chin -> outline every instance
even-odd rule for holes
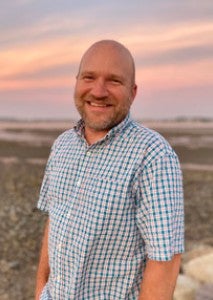
[[[114,122],[112,125],[112,123],[108,121],[96,122],[93,121],[89,122],[86,120],[85,121],[86,126],[87,126],[92,129],[98,131],[102,131],[109,130],[114,126]]]

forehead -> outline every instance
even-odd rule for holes
[[[95,72],[103,72],[117,74],[122,74],[122,75],[126,74],[127,76],[131,75],[132,70],[132,66],[130,58],[127,53],[121,49],[115,47],[107,46],[98,46],[100,47],[95,47],[91,48],[86,52],[81,61],[79,73],[80,72],[90,71]]]

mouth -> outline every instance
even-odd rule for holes
[[[112,106],[111,104],[101,103],[94,102],[90,101],[87,101],[87,104],[93,107],[102,108],[104,108]]]

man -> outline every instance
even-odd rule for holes
[[[180,255],[183,251],[183,202],[181,173],[176,155],[166,141],[158,134],[136,123],[130,118],[129,111],[137,90],[135,82],[135,68],[132,56],[124,46],[115,41],[103,40],[92,45],[82,57],[77,78],[74,96],[76,106],[82,118],[74,128],[63,133],[54,143],[48,162],[38,204],[39,209],[48,212],[49,216],[44,235],[37,278],[36,299],[115,300],[127,299],[132,300],[171,300],[180,266]]]

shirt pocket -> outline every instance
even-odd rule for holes
[[[83,184],[85,188],[83,196],[86,205],[91,209],[92,213],[104,216],[108,214],[119,214],[123,210],[127,209],[131,204],[130,198],[128,194],[128,189],[125,180],[120,180],[114,176],[108,177],[102,177],[94,176],[91,178],[86,178]]]
[[[127,212],[131,205],[131,201],[128,196],[124,183],[120,181],[114,177],[102,177],[93,176],[83,179],[82,184],[81,193],[78,198],[78,207],[76,206],[77,213],[76,218],[80,217],[82,221],[88,228],[95,229],[97,234],[102,230],[104,225],[109,224],[110,220],[116,216],[118,217],[123,215]]]

